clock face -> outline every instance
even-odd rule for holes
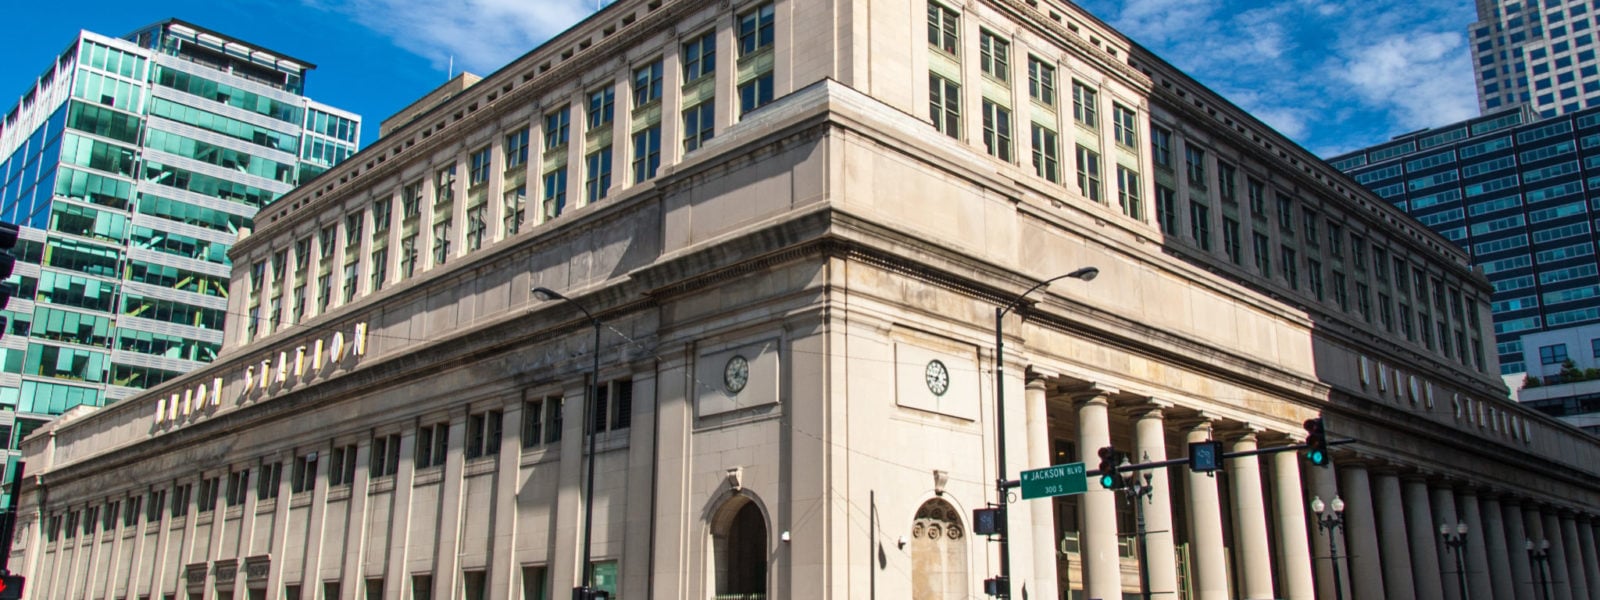
[[[948,391],[949,385],[949,375],[946,367],[940,360],[932,360],[927,365],[925,371],[925,381],[930,391],[936,396],[941,396]]]
[[[729,393],[737,394],[743,390],[748,382],[749,372],[749,365],[747,359],[740,355],[736,355],[728,360],[724,372],[724,382],[725,388]]]

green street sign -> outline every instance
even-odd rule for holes
[[[1022,500],[1067,495],[1081,494],[1087,491],[1086,469],[1083,462],[1056,465],[1051,467],[1023,471],[1020,476]]]

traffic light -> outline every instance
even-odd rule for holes
[[[0,600],[21,600],[24,586],[24,577],[20,575],[8,575],[0,576]]]
[[[17,226],[9,223],[0,223],[0,282],[10,278],[14,269],[16,258],[11,252],[18,240],[19,230]],[[0,310],[4,310],[15,291],[15,286],[8,283],[0,283]],[[0,337],[3,337],[9,323],[6,317],[0,315]],[[4,600],[4,590],[0,590],[0,600]]]
[[[1313,466],[1327,466],[1330,461],[1325,429],[1321,417],[1305,420],[1304,425],[1307,436],[1306,458]]]
[[[1125,486],[1128,481],[1118,472],[1119,468],[1126,460],[1126,455],[1110,446],[1100,448],[1098,452],[1100,459],[1099,469],[1100,475],[1100,483],[1104,489],[1119,489]]]

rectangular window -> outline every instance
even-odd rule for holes
[[[435,175],[435,196],[434,205],[439,206],[448,204],[453,201],[454,187],[456,179],[456,165],[452,164],[437,171]]]
[[[1076,121],[1092,129],[1097,127],[1098,120],[1097,111],[1097,90],[1075,80],[1072,82],[1073,92],[1073,103],[1074,117]]]
[[[658,59],[633,71],[633,105],[635,109],[660,99],[662,94],[663,64],[662,59]]]
[[[525,185],[506,191],[503,197],[503,224],[506,237],[520,233],[521,226],[525,221],[527,191]]]
[[[1302,209],[1304,238],[1307,245],[1317,245],[1319,239],[1318,232],[1318,214],[1314,211],[1306,208]]]
[[[1142,221],[1143,212],[1139,174],[1123,166],[1117,165],[1117,171],[1118,193],[1119,205],[1126,216]]]
[[[1369,294],[1369,287],[1364,283],[1359,282],[1355,283],[1357,308],[1364,321],[1371,323],[1371,308]]]
[[[570,107],[564,107],[559,110],[546,114],[544,118],[544,146],[546,150],[550,150],[562,147],[568,143],[570,134]]]
[[[369,476],[374,477],[392,476],[398,472],[400,453],[400,434],[393,434],[385,436],[375,436],[372,441],[371,452],[369,463]]]
[[[1325,300],[1325,292],[1322,268],[1320,261],[1307,258],[1308,284],[1315,298],[1319,301]]]
[[[1055,132],[1036,123],[1031,123],[1033,164],[1037,175],[1053,183],[1060,183],[1059,164],[1059,149],[1058,136]]]
[[[629,428],[631,424],[632,400],[632,385],[630,380],[617,380],[603,383],[597,391],[594,409],[591,413],[593,421],[590,425],[590,431],[611,431]]]
[[[611,185],[612,155],[610,147],[605,147],[586,156],[586,178],[585,182],[586,198],[586,203],[591,204],[607,197]]]
[[[1408,341],[1416,342],[1416,338],[1413,326],[1413,320],[1411,311],[1409,305],[1399,302],[1398,307],[1399,318],[1401,330]]]
[[[1286,245],[1280,247],[1281,253],[1281,262],[1282,276],[1291,289],[1299,290],[1298,269],[1297,259],[1295,250]]]
[[[1211,230],[1209,212],[1209,206],[1191,199],[1190,206],[1190,213],[1191,237],[1202,251],[1210,251],[1212,247],[1211,238]]]
[[[1158,167],[1172,168],[1172,135],[1170,131],[1160,127],[1152,126],[1151,131],[1153,160]]]
[[[1186,143],[1185,148],[1187,177],[1190,186],[1202,189],[1207,187],[1206,181],[1205,154],[1203,150]]]
[[[655,177],[660,165],[661,139],[661,126],[658,124],[633,134],[633,156],[632,169],[634,176],[634,183],[639,183]]]
[[[506,158],[505,170],[510,170],[526,164],[528,157],[529,131],[526,127],[505,136],[503,145]]]
[[[359,276],[359,262],[351,262],[344,265],[344,271],[342,293],[343,303],[349,304],[353,300],[357,291]]]
[[[524,401],[522,417],[521,444],[523,448],[529,448],[542,444],[554,442],[559,440],[559,431],[554,430],[559,427],[559,419],[552,421],[550,411],[559,410],[560,398],[548,397],[537,400]]]
[[[244,505],[249,475],[249,469],[230,472],[228,478],[224,501],[226,506],[230,507]]]
[[[714,100],[709,100],[683,111],[684,148],[686,152],[698,149],[706,142],[713,138],[714,118]]]
[[[1382,293],[1378,293],[1379,305],[1380,323],[1386,331],[1394,332],[1394,324],[1392,310],[1391,300],[1389,296]]]
[[[1242,264],[1242,250],[1241,231],[1239,222],[1226,216],[1223,219],[1223,237],[1224,249],[1229,261],[1235,264]]]
[[[172,500],[170,512],[171,516],[175,518],[188,515],[193,484],[179,484],[174,486],[173,492],[171,498]]]
[[[960,138],[960,85],[930,72],[929,78],[930,102],[930,119],[937,130],[951,137]]]
[[[592,130],[611,124],[614,119],[614,88],[607,87],[602,89],[591,91],[588,95],[588,104],[586,112],[587,122],[587,129]]]
[[[1158,223],[1163,234],[1171,236],[1178,236],[1178,221],[1175,191],[1157,183],[1156,188],[1157,195],[1156,200],[1156,215]]]
[[[315,486],[315,481],[317,465],[317,456],[315,452],[297,457],[291,475],[291,493],[299,493],[311,491]]]
[[[1266,277],[1270,276],[1271,271],[1270,258],[1270,239],[1265,235],[1260,233],[1252,232],[1253,252],[1255,263],[1257,270],[1262,276]]]
[[[419,427],[417,436],[415,462],[417,469],[439,466],[444,464],[448,448],[449,426],[445,422],[432,425]]]
[[[467,426],[467,438],[465,450],[466,458],[470,459],[499,454],[503,421],[503,413],[497,409],[469,415]]]
[[[370,288],[374,292],[381,290],[386,281],[387,273],[388,248],[382,248],[372,253],[370,266],[371,272]]]
[[[562,168],[546,173],[543,177],[543,208],[542,212],[545,220],[554,219],[562,214],[565,206],[567,182],[566,169]]]
[[[392,198],[386,197],[379,200],[374,201],[371,206],[373,230],[374,238],[378,238],[380,233],[388,230],[390,226],[391,216]]]
[[[450,256],[450,235],[451,223],[447,220],[434,225],[434,230],[433,235],[434,239],[433,252],[434,264],[444,264]]]
[[[1056,68],[1037,58],[1029,56],[1029,94],[1032,99],[1048,106],[1053,106],[1056,89]]]
[[[1076,149],[1077,159],[1077,183],[1083,195],[1095,202],[1099,202],[1103,200],[1100,169],[1100,158],[1099,154],[1079,144]]]
[[[1009,76],[1009,42],[986,30],[980,30],[980,69],[983,73],[1000,81],[1007,81]]]
[[[491,149],[488,145],[469,154],[469,187],[474,187],[487,183],[491,162]]]
[[[958,54],[959,42],[959,16],[955,11],[933,2],[928,2],[928,45],[953,55]]]
[[[1289,236],[1293,236],[1293,201],[1286,196],[1280,194],[1276,196],[1279,227],[1282,232]]]
[[[465,215],[467,226],[465,240],[468,251],[474,251],[481,248],[487,232],[486,216],[488,207],[483,203],[468,209]]]
[[[1121,145],[1132,148],[1137,147],[1137,113],[1133,110],[1118,103],[1113,103],[1114,115],[1114,139]]]
[[[1566,344],[1556,344],[1542,347],[1539,349],[1541,365],[1560,365],[1569,360],[1568,350]]]
[[[771,102],[774,98],[773,85],[773,73],[769,71],[759,75],[740,85],[738,89],[740,100],[740,113],[741,117]]]
[[[417,218],[420,214],[420,205],[423,192],[423,181],[419,180],[402,187],[401,192],[403,219],[409,220]]]
[[[774,42],[774,4],[766,3],[741,15],[738,22],[737,35],[741,57],[747,56],[754,53],[771,47]]]
[[[1234,204],[1237,202],[1236,195],[1236,170],[1234,166],[1218,159],[1217,163],[1218,169],[1218,180],[1219,188],[1218,193],[1220,197],[1225,203]]]
[[[1007,162],[1011,161],[1012,154],[1011,117],[1009,109],[999,105],[985,98],[982,103],[983,139],[986,150],[989,154]]]
[[[357,460],[357,446],[353,444],[334,448],[330,454],[328,479],[330,487],[344,486],[353,483]]]
[[[682,61],[684,77],[684,83],[693,82],[703,77],[714,74],[715,70],[715,31],[696,37],[682,47]]]
[[[1261,219],[1266,219],[1265,187],[1263,183],[1253,178],[1247,178],[1247,194],[1249,202],[1251,215],[1256,218]]]
[[[281,481],[282,462],[275,462],[268,464],[263,464],[258,472],[257,485],[257,496],[258,500],[276,499],[279,495],[279,489]]]

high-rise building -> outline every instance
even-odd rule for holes
[[[1600,63],[1596,59],[1595,37],[1600,34],[1600,10],[1589,0],[1477,0],[1478,21],[1471,26],[1469,40],[1481,112],[1487,113],[1518,105],[1528,105],[1539,115],[1549,117],[1600,105]]]
[[[0,124],[0,220],[23,225],[14,283],[20,290],[4,312],[8,325],[0,349],[0,437],[7,449],[39,423],[75,406],[108,404],[212,361],[221,347],[230,267],[227,251],[263,207],[357,151],[360,121],[356,115],[312,101],[302,94],[312,64],[173,18],[117,38],[84,31],[33,82]]]
[[[1600,440],[1508,399],[1488,344],[1490,285],[1461,249],[1069,1],[618,0],[471,86],[401,122],[359,154],[264,210],[257,231],[236,243],[222,358],[114,405],[78,408],[28,437],[14,568],[27,575],[33,600],[93,598],[567,598],[580,585],[632,600],[731,598],[977,598],[1007,564],[1009,598],[1296,598],[1375,598],[1536,597],[1526,540],[1548,541],[1552,587],[1579,596],[1600,576],[1594,533],[1600,499]],[[1151,468],[1142,499],[1086,481],[1076,464],[1108,447],[1154,463],[1214,442],[1235,453],[1222,474]],[[996,482],[1056,478],[1084,492],[1043,499]],[[1315,467],[1296,452],[1323,419],[1334,464]],[[973,510],[1004,501],[1008,543],[996,544]],[[1470,553],[1440,543],[1441,522],[1470,527]],[[1347,522],[1328,537],[1315,512]]]
[[[1494,285],[1492,308],[1500,370],[1518,388],[1523,373],[1543,379],[1559,375],[1565,360],[1532,359],[1523,336],[1600,322],[1600,262],[1594,249],[1600,240],[1600,170],[1600,107],[1540,120],[1523,106],[1468,120],[1400,136],[1384,144],[1330,158],[1330,163],[1468,252]]]

